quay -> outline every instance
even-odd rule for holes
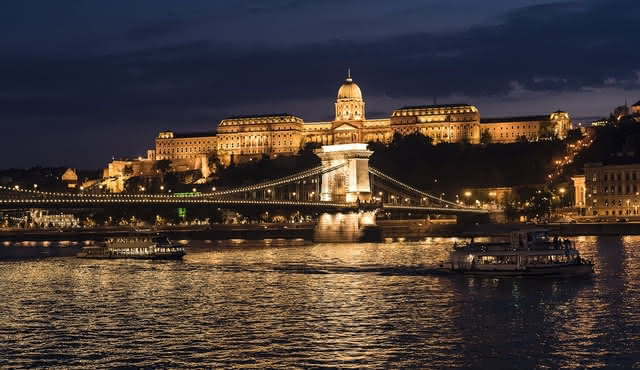
[[[502,236],[527,226],[541,226],[547,228],[552,235],[567,236],[597,236],[640,235],[640,223],[632,222],[592,223],[553,223],[538,225],[527,225],[520,223],[496,223],[469,225],[470,224],[438,223],[423,219],[413,219],[409,220],[377,220],[375,225],[368,225],[366,229],[374,229],[368,233],[376,236],[373,241],[382,241],[388,238],[404,238],[410,240],[416,240],[426,237],[457,237]],[[317,223],[312,221],[303,223],[268,223],[246,224],[215,224],[203,226],[166,226],[143,230],[160,232],[175,240],[217,240],[240,239],[252,240],[271,239],[301,239],[313,242]],[[108,237],[129,236],[140,232],[142,230],[129,227],[114,227],[110,228],[93,228],[62,230],[42,230],[16,229],[0,231],[0,243],[24,241],[47,241],[51,242],[64,241],[88,241],[101,240]]]

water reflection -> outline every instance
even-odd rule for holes
[[[638,305],[639,237],[593,238],[575,238],[582,255],[595,261],[597,275],[592,279],[500,278],[431,275],[428,266],[446,259],[454,239],[441,238],[415,242],[368,244],[322,244],[276,247],[218,246],[214,241],[192,242],[196,248],[182,262],[100,261],[55,258],[36,261],[0,262],[0,310],[3,314],[0,323],[0,367],[51,366],[74,368],[130,366],[167,367],[291,367],[295,366],[380,367],[539,367],[634,366],[634,354],[640,353],[640,309]]]

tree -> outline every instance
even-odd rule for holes
[[[158,171],[162,174],[164,175],[165,173],[169,171],[171,165],[171,161],[167,159],[162,159],[164,160],[159,160],[154,163],[153,168],[154,170]]]
[[[627,104],[616,107],[614,110],[611,114],[611,118],[612,116],[616,121],[620,121],[622,117],[630,115],[629,114],[629,109],[627,105],[625,105]]]
[[[218,169],[222,167],[222,163],[216,152],[212,152],[208,157],[208,165],[211,172],[215,173],[219,170]]]
[[[124,176],[132,176],[133,174],[133,169],[132,165],[125,165],[122,172]]]
[[[524,135],[522,135],[517,138],[517,142],[523,143],[527,143],[528,142],[528,138]]]
[[[512,200],[505,202],[504,212],[505,218],[509,221],[515,221],[519,219],[520,213],[520,209],[519,209],[517,201],[513,200]]]
[[[539,137],[545,139],[556,139],[557,135],[555,131],[554,123],[550,121],[543,121],[540,126],[539,131]]]
[[[533,196],[533,197],[526,202],[524,211],[529,219],[547,219],[550,217],[552,209],[552,199],[553,195],[547,191],[537,191]]]
[[[491,143],[492,142],[492,138],[490,132],[489,134],[489,130],[483,130],[480,136],[480,143],[484,145],[487,145]]]
[[[322,147],[322,144],[315,142],[306,142],[301,148],[298,153],[299,155],[303,155],[306,153],[313,153],[315,149],[318,149]]]
[[[165,181],[165,177],[166,173],[170,170],[171,162],[171,161],[167,159],[162,159],[164,160],[159,160],[154,163],[153,168],[155,170],[161,174],[161,184],[159,185],[163,186]]]

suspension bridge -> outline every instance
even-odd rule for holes
[[[91,208],[133,206],[173,206],[178,207],[197,206],[239,209],[246,207],[265,209],[294,209],[333,213],[358,210],[381,210],[433,214],[460,215],[486,215],[486,210],[444,200],[409,186],[369,166],[369,158],[372,152],[367,150],[366,144],[344,144],[323,147],[316,152],[323,162],[320,166],[281,178],[251,185],[215,191],[181,194],[135,194],[117,193],[113,194],[50,192],[0,186],[0,209],[43,208]]]

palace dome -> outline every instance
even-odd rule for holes
[[[353,99],[362,100],[362,93],[358,85],[354,83],[349,72],[348,76],[345,80],[345,82],[339,87],[337,99]]]

